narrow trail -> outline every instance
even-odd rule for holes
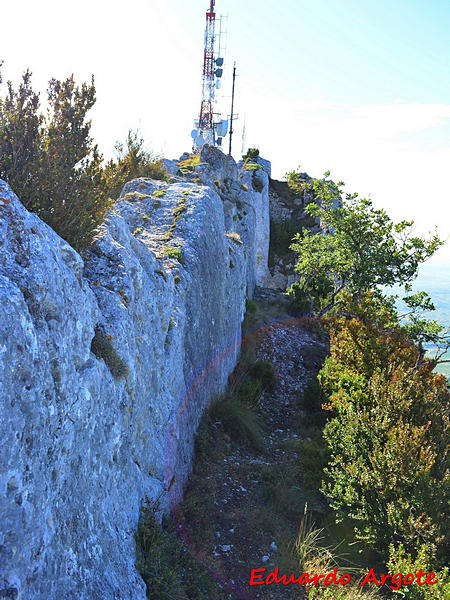
[[[201,532],[190,538],[198,554],[212,572],[234,592],[229,598],[293,599],[301,597],[301,589],[293,590],[293,585],[249,586],[251,569],[267,569],[266,575],[278,565],[281,573],[288,540],[294,540],[301,517],[299,505],[289,503],[289,497],[299,482],[287,480],[293,464],[297,470],[301,455],[299,447],[308,431],[301,426],[305,415],[299,404],[309,378],[319,370],[327,351],[327,344],[311,331],[307,321],[283,315],[259,320],[244,342],[253,345],[256,359],[272,362],[276,376],[276,385],[272,391],[264,391],[260,399],[257,411],[264,421],[264,440],[265,452],[258,452],[246,445],[233,442],[218,429],[215,452],[211,459],[203,461],[197,470],[189,492],[206,493],[212,499],[208,517],[211,533],[208,542]],[[273,293],[267,295],[261,290],[258,299],[259,313],[275,302]],[[282,487],[273,491],[273,497],[268,497],[268,491],[274,486]],[[277,479],[281,473],[287,474],[280,483]],[[280,493],[280,507],[276,505]]]

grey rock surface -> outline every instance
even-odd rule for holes
[[[268,213],[267,175],[260,192],[244,185],[234,161],[217,151],[210,151],[194,174],[200,183],[176,177],[168,184],[143,178],[128,183],[83,258],[34,214],[27,211],[4,181],[0,185],[0,596],[30,600],[145,600],[145,585],[135,569],[134,534],[143,500],[160,498],[164,510],[179,501],[191,467],[194,437],[201,415],[213,396],[223,390],[239,353],[246,294],[250,296],[265,265],[257,255],[267,256],[268,238],[259,239],[264,214]]]

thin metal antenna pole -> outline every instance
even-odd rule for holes
[[[234,100],[235,90],[236,68],[236,62],[234,62],[233,73],[232,95],[231,112],[230,122],[229,143],[229,155],[231,155],[232,149],[232,140],[233,130],[234,108]]]

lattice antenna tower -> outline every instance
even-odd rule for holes
[[[193,139],[193,151],[198,153],[205,144],[216,146],[221,146],[223,136],[227,134],[228,122],[224,120],[215,121],[215,116],[218,117],[217,113],[214,113],[214,106],[216,90],[220,88],[224,60],[222,56],[215,57],[216,25],[215,0],[210,0],[210,6],[206,14],[205,38],[202,83],[202,98],[199,118],[195,123],[195,127],[190,134]]]

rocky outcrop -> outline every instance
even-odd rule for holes
[[[260,236],[268,221],[268,176],[262,169],[255,188],[252,174],[239,170],[233,160],[214,149],[203,149],[200,163],[189,178],[173,177],[169,184],[145,179],[130,182],[100,228],[93,244],[82,257],[33,214],[27,212],[9,187],[0,181],[0,440],[0,596],[33,600],[74,600],[145,599],[144,585],[134,566],[134,535],[143,498],[158,499],[165,508],[179,500],[190,469],[196,427],[212,396],[223,390],[238,356],[246,295],[251,296],[256,283],[267,275],[268,236]]]

